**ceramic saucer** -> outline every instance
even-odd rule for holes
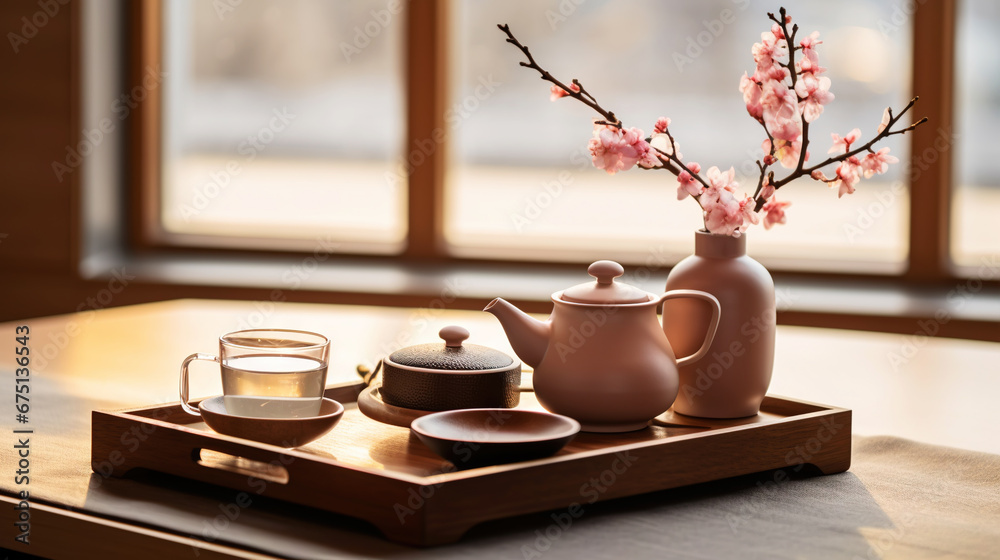
[[[327,398],[323,399],[319,415],[299,418],[266,418],[239,416],[228,414],[225,408],[222,395],[201,401],[199,408],[204,422],[215,431],[221,434],[242,438],[287,448],[302,446],[321,437],[334,428],[344,414],[344,407],[337,401]]]
[[[470,409],[446,411],[426,415],[413,420],[410,430],[433,451],[451,462],[459,469],[516,462],[546,457],[554,454],[564,447],[581,429],[581,425],[574,419],[560,415],[537,411],[496,408],[492,409]]]

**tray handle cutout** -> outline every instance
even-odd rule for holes
[[[284,485],[289,482],[289,472],[285,467],[275,462],[268,463],[205,448],[195,448],[192,453],[192,458],[199,466],[229,472],[244,476],[253,477],[266,481]]]

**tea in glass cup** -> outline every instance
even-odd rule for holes
[[[321,334],[304,331],[280,329],[255,329],[228,333],[219,338],[219,356],[204,354],[191,354],[182,363],[180,385],[181,405],[187,413],[198,415],[198,411],[187,403],[189,390],[189,364],[195,360],[207,360],[219,363],[223,388],[223,400],[227,413],[232,415],[265,418],[299,418],[319,415],[325,386],[329,359],[329,339]]]

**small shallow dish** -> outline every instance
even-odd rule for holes
[[[222,395],[201,401],[199,408],[204,422],[215,431],[222,434],[247,439],[286,448],[298,447],[316,440],[332,430],[340,420],[344,413],[344,406],[333,399],[323,398],[319,415],[299,418],[265,418],[238,416],[227,413]]]
[[[554,454],[567,444],[582,428],[577,421],[565,416],[545,412],[515,409],[494,408],[490,409],[470,409],[439,412],[416,418],[410,426],[412,432],[433,451],[462,469],[524,461],[546,457]]]

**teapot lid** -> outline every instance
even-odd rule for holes
[[[469,331],[459,326],[446,326],[440,330],[439,335],[445,342],[421,344],[400,349],[389,355],[389,361],[400,365],[430,369],[454,371],[500,369],[509,367],[514,363],[513,359],[505,353],[485,346],[463,343],[470,335]]]
[[[593,263],[588,268],[588,273],[598,280],[581,284],[565,289],[560,299],[570,302],[596,304],[616,304],[639,303],[650,301],[650,293],[621,282],[615,282],[614,279],[624,274],[624,268],[617,262],[606,260],[602,260]]]

